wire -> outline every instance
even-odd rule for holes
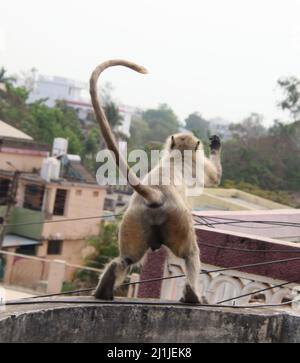
[[[268,221],[248,221],[236,219],[230,219],[223,217],[213,217],[214,219],[225,220],[225,222],[208,222],[213,219],[207,216],[193,215],[195,218],[199,218],[205,223],[195,223],[194,226],[205,226],[209,227],[214,228],[215,225],[232,225],[248,223],[254,223],[261,224],[272,225],[280,227],[293,227],[300,228],[300,223],[290,222]],[[2,225],[3,228],[23,226],[37,225],[46,224],[60,223],[78,221],[96,219],[103,219],[123,216],[124,213],[118,213],[120,214],[115,214],[104,216],[99,216],[83,217],[67,219],[47,220],[42,221],[28,222],[12,224],[6,224]],[[249,228],[258,229],[259,227],[249,226],[245,226],[242,228]],[[268,227],[260,227],[263,229]],[[235,227],[240,227],[239,225]]]
[[[115,305],[119,304],[126,305],[140,305],[163,306],[182,306],[201,307],[218,308],[241,309],[248,309],[276,307],[280,307],[285,306],[291,304],[293,300],[286,302],[278,304],[263,304],[259,305],[255,304],[251,305],[229,305],[207,304],[191,304],[187,303],[170,301],[166,302],[158,301],[138,301],[134,300],[130,301],[120,301],[92,300],[88,300],[76,301],[67,299],[65,300],[52,300],[30,301],[9,301],[3,304],[3,306],[33,305],[36,304],[72,304],[79,305],[77,304],[96,305]]]
[[[272,229],[277,228],[282,226],[273,225],[271,226],[252,226],[238,225],[242,222],[235,221],[237,222],[216,222],[216,220],[210,217],[206,217],[206,220],[211,221],[209,226],[216,228],[213,226],[218,225],[228,225],[232,226],[236,228],[241,228],[246,229],[244,228],[251,229],[260,229],[264,230],[268,229]],[[254,223],[256,222],[249,221],[245,221],[245,223]],[[200,223],[198,223],[195,224],[198,225],[204,225]]]
[[[97,216],[87,217],[83,217],[67,219],[53,220],[48,220],[37,222],[28,222],[13,224],[5,224],[1,227],[7,228],[10,227],[14,227],[31,225],[50,224],[54,223],[58,223],[69,222],[86,220],[97,219],[103,219],[117,217],[122,216],[122,214],[114,214],[110,215]]]
[[[241,298],[253,295],[256,295],[262,292],[268,291],[273,289],[278,288],[294,283],[299,283],[300,281],[300,279],[298,279],[296,280],[287,282],[276,285],[274,285],[270,287],[259,290],[249,293],[241,295],[237,297],[231,298],[219,302],[216,304],[221,304],[223,303],[232,301],[237,300]]]
[[[284,259],[265,262],[244,265],[218,269],[214,270],[207,271],[203,271],[199,274],[201,275],[213,273],[217,273],[245,268],[274,264],[279,263],[295,261],[300,260],[300,256],[295,258]],[[186,277],[185,273],[180,275],[170,276],[168,277],[156,278],[126,283],[119,286],[124,287],[135,285],[140,285],[145,283],[149,283],[162,281]],[[90,292],[95,290],[95,288],[90,288],[88,289],[76,290],[54,294],[42,295],[32,297],[32,299],[44,298],[65,295],[69,295],[78,294],[86,292]],[[25,298],[21,300],[26,300],[29,298]],[[237,297],[233,298],[237,300]],[[293,283],[292,281],[288,283]]]
[[[272,250],[252,249],[244,249],[240,248],[230,247],[223,246],[210,244],[202,242],[200,242],[200,246],[204,246],[208,247],[213,248],[228,250],[232,251],[249,252],[258,253],[256,252],[269,253],[300,253],[300,249],[299,247],[291,247],[291,249],[287,250]],[[296,249],[298,250],[290,250],[294,248],[294,249],[298,248]]]
[[[228,224],[232,225],[237,224],[251,223],[262,224],[278,226],[291,227],[300,227],[300,223],[294,222],[290,222],[270,221],[265,221],[253,220],[255,221],[247,220],[235,219],[231,218],[219,217],[215,217],[214,215],[213,219],[221,220],[221,222],[215,222],[210,224],[213,225],[224,225]],[[192,215],[196,218],[198,217],[203,218],[203,216],[196,215]],[[248,228],[254,228],[256,229],[257,227],[252,226]],[[212,219],[206,216],[205,218],[210,219]],[[226,222],[222,222],[223,219]]]

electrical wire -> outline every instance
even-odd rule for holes
[[[213,219],[222,220],[219,222],[209,223],[212,225],[224,225],[228,224],[231,225],[238,224],[253,223],[260,224],[277,226],[290,227],[296,227],[296,228],[300,227],[300,223],[296,222],[289,222],[271,221],[251,220],[244,220],[232,218],[220,217],[215,217],[214,215]],[[196,218],[198,217],[203,218],[203,216],[195,215],[196,214],[192,215]],[[252,228],[256,229],[257,227],[252,226],[248,228]],[[209,217],[205,216],[206,219],[212,219]]]
[[[295,258],[284,259],[278,260],[270,261],[244,265],[231,267],[227,268],[222,268],[214,270],[207,271],[203,271],[200,273],[201,275],[213,273],[218,273],[232,270],[236,270],[246,268],[260,266],[268,265],[272,264],[296,261],[300,260],[300,256]],[[150,283],[186,277],[185,273],[180,275],[158,278],[149,279],[126,283],[123,284],[119,287],[125,287],[135,285],[140,285],[146,283]],[[88,288],[90,289],[72,290],[74,291],[65,292],[54,294],[41,295],[32,297],[30,299],[46,298],[51,297],[66,295],[71,295],[94,291],[96,288]],[[283,284],[285,285],[290,284],[295,282],[289,282]],[[269,290],[276,288],[276,286],[272,286]],[[237,299],[241,297],[236,297],[231,300]],[[255,294],[253,291],[249,296]],[[20,300],[26,300],[30,298],[25,298]]]
[[[68,299],[62,300],[56,300],[26,301],[22,300],[12,301],[8,301],[1,306],[15,306],[24,305],[47,304],[58,304],[87,305],[115,305],[119,304],[124,305],[136,305],[167,306],[179,306],[188,307],[186,306],[195,307],[219,308],[240,309],[250,309],[261,308],[280,307],[285,306],[291,304],[293,300],[286,302],[278,304],[264,304],[242,305],[229,305],[207,304],[192,304],[180,302],[169,301],[165,302],[161,301],[138,301],[134,300],[130,301],[122,301],[92,300],[88,300],[76,301]]]
[[[59,223],[70,222],[87,220],[96,219],[107,219],[111,218],[118,217],[122,216],[122,214],[113,214],[111,215],[94,216],[90,217],[83,217],[67,219],[52,220],[48,220],[37,222],[28,222],[13,224],[4,224],[2,227],[6,228],[11,227],[28,226],[33,225],[50,224],[55,223]]]
[[[259,252],[264,253],[300,253],[300,248],[298,247],[291,247],[291,249],[287,250],[280,250],[282,249],[277,250],[273,250],[253,249],[247,249],[232,247],[228,247],[219,245],[209,244],[204,242],[200,242],[200,246],[204,246],[212,248],[221,249],[232,251],[248,252],[257,253]],[[297,248],[299,250],[290,250],[293,248]]]

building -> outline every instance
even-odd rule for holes
[[[0,137],[3,138],[15,138],[19,139],[32,140],[32,138],[28,135],[21,131],[2,121],[0,119]]]
[[[52,76],[38,75],[34,77],[32,88],[30,95],[29,102],[44,99],[45,104],[50,107],[54,107],[57,101],[63,101],[70,107],[75,109],[79,118],[87,128],[88,127],[95,125],[94,111],[90,100],[88,83],[62,77]],[[119,111],[123,119],[122,125],[118,127],[118,131],[130,138],[131,119],[137,110],[133,107],[122,105],[120,104]]]
[[[67,155],[67,140],[59,139],[55,140],[51,158],[49,146],[37,143],[28,139],[0,136],[0,217],[5,218],[7,214],[7,207],[11,200],[11,187],[18,171],[16,192],[12,201],[13,205],[9,212],[5,233],[3,248],[7,251],[51,259],[60,259],[72,264],[81,264],[85,255],[85,248],[87,248],[87,237],[100,234],[100,218],[103,214],[103,208],[106,193],[106,189],[98,185],[95,178],[83,166],[79,156]],[[15,284],[21,280],[25,270],[31,265],[30,275],[37,279],[41,279],[43,264],[38,264],[34,267],[32,262],[15,259],[12,264],[19,264],[20,268],[14,267],[14,275],[8,283]],[[75,219],[75,221],[63,221],[67,219]],[[95,217],[90,220],[86,217]],[[79,220],[84,217],[84,221]],[[35,269],[34,274],[31,269]]]
[[[210,134],[213,135],[217,135],[221,137],[222,141],[226,141],[230,139],[232,135],[232,133],[230,129],[230,122],[219,117],[217,117],[209,120],[209,126]]]

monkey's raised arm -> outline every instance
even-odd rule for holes
[[[97,89],[97,82],[102,72],[108,68],[116,66],[123,66],[131,69],[137,72],[144,74],[148,73],[145,68],[134,63],[120,59],[116,59],[107,61],[99,65],[92,74],[90,80],[90,90],[91,98],[96,117],[108,148],[110,150],[115,154],[117,165],[124,176],[126,176],[129,183],[135,191],[139,194],[149,203],[154,205],[162,203],[162,196],[160,192],[146,185],[142,185],[140,181],[130,168],[127,162],[119,152],[115,138],[107,119],[104,111],[100,103],[100,98]]]

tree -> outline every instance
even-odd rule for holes
[[[29,92],[23,87],[16,87],[11,83],[7,83],[6,92],[0,94],[0,119],[30,135],[36,140],[51,145],[55,137],[63,137],[69,140],[69,152],[72,153],[82,155],[84,151],[84,136],[81,128],[80,121],[75,110],[69,107],[63,102],[58,102],[56,106],[51,108],[39,101],[34,102],[30,104],[28,102]]]
[[[278,83],[282,90],[285,96],[285,97],[279,104],[279,105],[282,109],[283,110],[288,110],[290,113],[293,119],[293,121],[298,121],[300,118],[300,80],[293,76],[292,77],[288,77],[279,79]]]
[[[88,243],[90,246],[94,247],[94,253],[87,257],[85,264],[86,266],[95,268],[99,269],[103,269],[108,262],[119,255],[118,240],[118,224],[114,222],[104,222],[101,227],[101,231],[99,235],[89,238]],[[85,286],[96,286],[98,279],[99,275],[93,272],[94,271],[80,270],[76,275],[74,280],[78,279],[82,282],[84,282]]]
[[[154,141],[165,142],[166,138],[174,133],[178,132],[179,126],[179,122],[177,117],[172,109],[166,104],[162,104],[156,109],[151,109],[147,110],[143,113],[142,117],[148,125],[149,129],[147,137],[148,141]]]
[[[5,89],[5,87],[7,84],[11,84],[15,79],[12,77],[10,77],[6,76],[6,71],[3,67],[1,68],[0,69],[0,86],[3,85],[1,86],[5,86],[1,88]]]
[[[262,121],[263,123],[263,118],[260,114],[256,113],[252,113],[240,123],[236,124],[232,124],[228,127],[232,133],[233,137],[238,138],[244,141],[246,141],[250,140],[254,138],[258,138],[266,135],[267,131],[265,127],[263,126]]]
[[[207,139],[207,138],[209,134],[209,122],[202,117],[199,113],[195,112],[191,114],[190,114],[186,120],[185,121],[186,125],[186,129],[192,132],[199,138],[203,140]]]
[[[132,119],[130,131],[129,148],[131,149],[140,148],[144,148],[145,144],[149,141],[149,126],[147,122],[140,116],[134,116]]]
[[[113,130],[116,130],[118,126],[121,126],[123,122],[123,118],[120,113],[117,105],[112,101],[108,101],[104,106],[104,110],[107,118],[110,125]]]

